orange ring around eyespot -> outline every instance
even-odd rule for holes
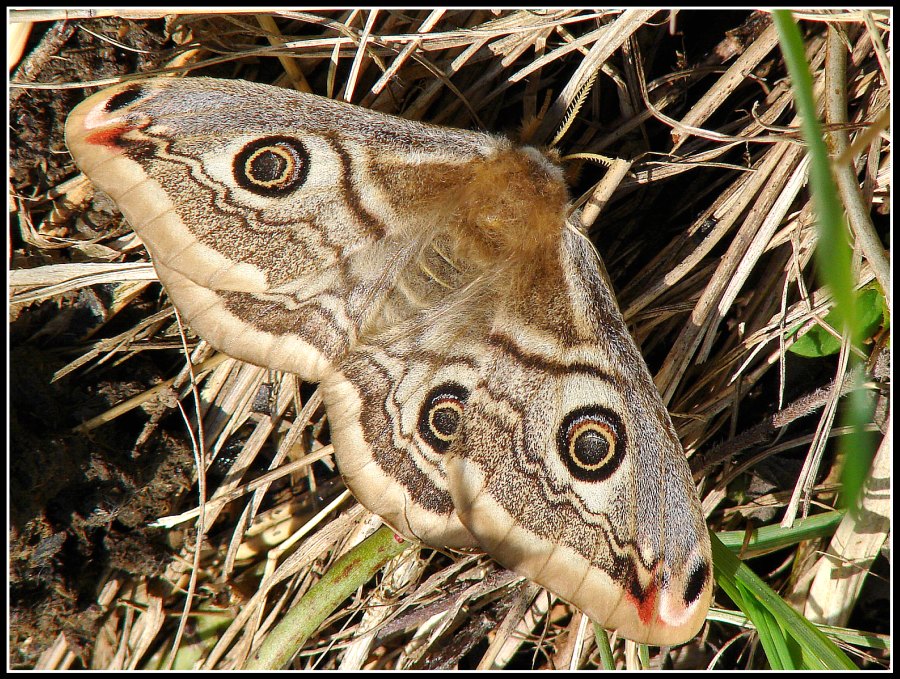
[[[606,465],[615,456],[616,436],[611,427],[604,422],[594,419],[587,419],[577,423],[569,430],[569,452],[573,461],[587,471],[595,471]],[[607,445],[606,454],[597,462],[593,464],[585,464],[583,458],[575,452],[575,447],[579,438],[587,431],[597,431],[603,438]]]
[[[435,436],[441,440],[450,443],[455,439],[459,429],[459,423],[461,420],[463,412],[463,403],[457,398],[448,396],[434,402],[428,414],[428,424],[430,429]],[[451,410],[457,414],[457,424],[452,433],[446,434],[437,426],[434,421],[436,414],[445,409]]]
[[[270,153],[281,157],[285,162],[284,169],[279,177],[271,180],[261,180],[247,172],[246,174],[255,182],[262,186],[269,187],[278,186],[283,184],[293,175],[296,164],[296,159],[293,154],[276,145],[256,149],[245,161],[245,168],[250,168],[255,160],[265,153]]]

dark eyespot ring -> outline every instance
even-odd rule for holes
[[[438,452],[445,452],[456,438],[462,418],[465,403],[470,393],[465,387],[453,382],[447,382],[432,389],[425,398],[420,410],[418,421],[418,432],[422,439]]]
[[[143,97],[143,86],[135,84],[127,87],[121,90],[108,99],[103,109],[110,114],[126,107],[135,101]]]
[[[304,145],[297,139],[285,136],[277,135],[259,139],[245,145],[235,157],[233,168],[233,174],[238,185],[247,190],[260,195],[271,197],[283,196],[293,191],[305,182],[309,169],[309,154]]]
[[[609,409],[594,404],[573,410],[563,420],[557,433],[557,445],[559,454],[571,474],[579,480],[590,482],[604,481],[612,475],[620,465],[624,457],[627,443],[624,425],[620,417]]]

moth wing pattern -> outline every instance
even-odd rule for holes
[[[709,539],[683,452],[661,400],[599,270],[592,246],[565,221],[566,194],[560,170],[538,149],[514,147],[503,138],[411,122],[296,92],[238,81],[192,78],[126,83],[96,94],[73,111],[67,124],[67,142],[82,171],[114,199],[151,254],[160,278],[186,323],[219,350],[258,365],[291,372],[322,385],[339,470],[358,499],[404,535],[441,548],[479,548],[583,609],[591,618],[633,640],[660,644],[688,640],[702,624],[712,591]]]

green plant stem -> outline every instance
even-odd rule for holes
[[[336,608],[339,604],[369,580],[389,560],[404,551],[412,545],[398,536],[389,528],[384,526],[372,535],[339,558],[323,576],[284,617],[267,636],[257,651],[249,657],[243,668],[249,670],[281,670],[288,664],[309,637]]]

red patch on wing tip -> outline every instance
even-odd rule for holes
[[[643,591],[639,599],[629,594],[629,596],[638,612],[638,616],[643,624],[650,624],[656,610],[656,604],[658,591],[658,587],[655,581],[652,581],[648,587]]]
[[[108,127],[91,133],[85,137],[85,141],[90,144],[115,148],[121,148],[120,140],[122,136],[134,128],[131,126],[124,126]]]

